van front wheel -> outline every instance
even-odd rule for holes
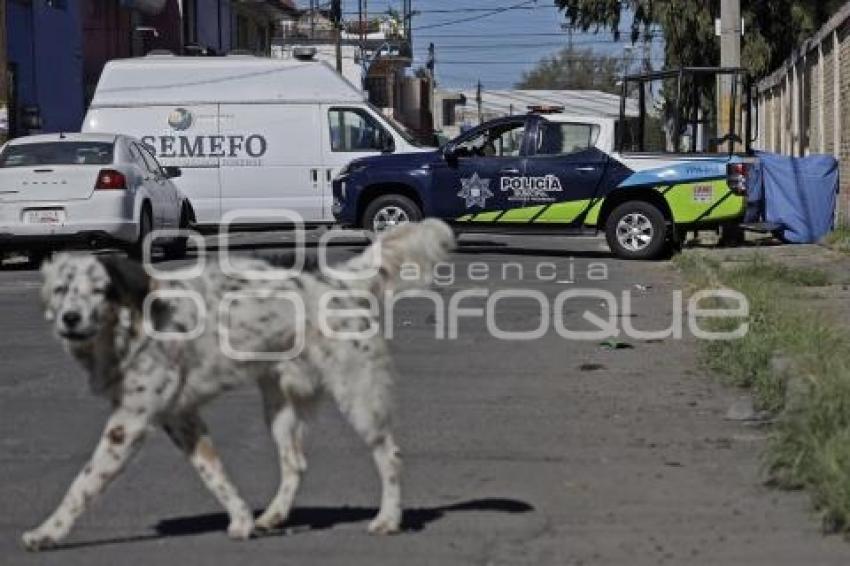
[[[662,254],[666,240],[666,221],[661,211],[650,203],[643,201],[630,201],[622,204],[615,208],[609,216],[606,223],[606,237],[609,247],[614,254],[623,259],[655,259]]]
[[[419,221],[422,217],[422,213],[418,205],[410,199],[402,195],[391,194],[379,197],[370,203],[364,212],[362,224],[364,228],[378,233],[391,228],[396,225]]]

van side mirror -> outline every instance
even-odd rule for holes
[[[382,134],[380,141],[380,147],[382,153],[393,153],[395,150],[395,144],[393,138],[388,134]]]
[[[182,171],[180,167],[172,166],[164,166],[163,171],[167,179],[177,178],[182,176]]]

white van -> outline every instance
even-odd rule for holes
[[[286,209],[298,212],[307,224],[332,223],[332,180],[337,172],[355,158],[387,152],[423,151],[411,138],[367,102],[366,96],[337,74],[327,63],[310,60],[281,60],[238,55],[211,58],[159,55],[108,62],[104,69],[83,125],[83,132],[115,132],[135,136],[149,146],[163,166],[179,166],[183,173],[176,183],[191,201],[197,225],[216,226],[228,211],[251,209]],[[239,223],[272,223],[269,218],[239,219]]]

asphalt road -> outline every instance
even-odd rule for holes
[[[109,408],[88,394],[82,374],[51,336],[39,310],[37,271],[0,270],[0,563],[81,565],[306,564],[505,565],[630,564],[850,564],[850,543],[821,535],[805,496],[774,491],[759,483],[759,457],[767,431],[722,419],[738,393],[719,386],[697,369],[695,339],[651,341],[626,339],[634,348],[607,350],[594,341],[565,340],[552,329],[536,341],[503,341],[489,335],[481,318],[462,319],[456,340],[435,340],[437,319],[426,301],[403,303],[396,309],[393,349],[398,369],[397,431],[404,458],[405,533],[390,537],[368,536],[366,526],[377,505],[378,487],[369,454],[328,404],[320,409],[308,435],[308,470],[286,533],[238,543],[226,539],[226,519],[185,462],[160,433],[152,436],[140,455],[79,524],[65,547],[33,556],[19,548],[19,535],[49,514],[93,447]],[[634,326],[655,329],[671,324],[672,291],[681,287],[675,272],[666,263],[627,263],[610,259],[599,239],[524,238],[468,239],[452,257],[456,281],[439,287],[445,299],[461,289],[534,289],[551,301],[562,291],[579,288],[633,291]],[[226,464],[245,497],[259,510],[276,488],[277,472],[273,450],[262,422],[258,394],[242,389],[218,400],[205,411]],[[538,326],[541,310],[528,300],[500,300],[496,320],[502,330],[529,330]],[[600,299],[576,299],[565,304],[565,324],[575,330],[584,309],[599,309]],[[244,247],[275,253],[281,235],[243,236]],[[357,244],[334,247],[335,258],[356,253]],[[608,268],[605,281],[588,281],[588,276],[600,276],[602,263]],[[464,307],[484,304],[470,298]]]

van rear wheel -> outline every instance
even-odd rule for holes
[[[422,213],[418,205],[412,200],[402,195],[391,194],[379,197],[369,204],[363,215],[362,226],[367,229],[378,233],[398,225],[410,222],[418,222],[422,217]]]
[[[666,222],[663,214],[657,207],[650,203],[643,201],[630,201],[617,206],[609,216],[606,222],[606,237],[609,247],[614,254],[623,259],[636,259],[641,260],[657,258],[663,253],[666,240]]]

